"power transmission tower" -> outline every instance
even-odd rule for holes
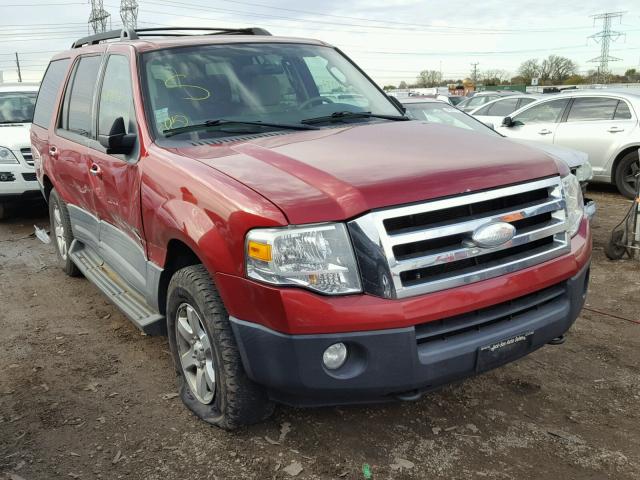
[[[472,75],[472,81],[475,83],[473,84],[477,83],[477,67],[479,64],[479,62],[474,62],[476,63],[471,63],[472,68],[472,72],[471,77]]]
[[[603,29],[587,38],[593,38],[596,42],[601,44],[601,51],[600,56],[593,58],[589,62],[599,63],[598,72],[599,80],[603,83],[607,83],[609,78],[609,71],[608,62],[619,61],[622,59],[608,55],[611,41],[615,41],[624,34],[623,32],[611,30],[612,19],[621,18],[627,12],[621,11],[616,12],[608,12],[591,16],[595,22],[601,19],[603,23]]]
[[[89,25],[95,34],[105,32],[107,29],[107,24],[110,18],[110,14],[104,9],[103,4],[103,0],[90,0],[91,6],[91,11],[90,16],[88,20]]]
[[[120,10],[120,14],[122,21],[124,29],[133,29],[137,28],[138,4],[137,0],[121,0]]]

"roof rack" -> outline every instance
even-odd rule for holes
[[[255,27],[243,28],[224,28],[202,27],[160,27],[158,28],[124,29],[120,30],[113,30],[81,38],[73,43],[71,48],[79,48],[86,45],[95,45],[105,41],[117,39],[122,40],[135,40],[141,37],[161,36],[170,37],[175,37],[197,35],[271,35],[267,30]],[[204,33],[179,33],[182,32],[197,32],[206,32]]]

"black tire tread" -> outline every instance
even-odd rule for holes
[[[251,381],[246,374],[225,307],[207,269],[202,265],[192,265],[184,268],[175,273],[169,284],[168,295],[177,289],[183,289],[190,293],[196,301],[198,308],[204,310],[202,320],[212,331],[214,338],[212,340],[222,361],[218,368],[218,372],[222,371],[222,378],[217,378],[216,394],[225,396],[212,404],[221,405],[220,411],[205,415],[204,408],[193,407],[212,407],[200,404],[195,398],[185,398],[184,390],[188,388],[183,381],[183,400],[194,413],[207,422],[227,430],[233,430],[242,426],[261,422],[271,415],[274,407],[263,388]],[[176,361],[176,369],[180,377],[182,377],[180,365]],[[170,339],[174,327],[169,324]],[[223,389],[219,388],[220,380],[224,381]],[[177,351],[176,346],[171,344],[172,351]]]
[[[49,210],[51,235],[54,235],[53,214],[53,207],[55,203],[59,206],[67,243],[68,250],[73,240],[73,234],[69,215],[67,207],[64,201],[59,196],[56,190],[52,188],[49,198]],[[66,261],[62,259],[55,239],[52,239],[56,253],[62,269],[68,276],[73,277],[81,276],[81,272],[73,262],[68,253]]]
[[[635,198],[635,191],[628,186],[623,179],[623,175],[627,168],[631,163],[640,161],[639,159],[639,155],[637,151],[633,151],[626,154],[618,163],[616,170],[613,174],[615,184],[619,192],[626,197],[631,199]]]

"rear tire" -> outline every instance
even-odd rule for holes
[[[627,154],[619,161],[614,174],[614,179],[616,186],[620,193],[626,197],[631,199],[635,198],[636,190],[636,180],[634,178],[640,170],[640,164],[637,150]]]
[[[55,189],[50,192],[49,201],[50,231],[51,240],[54,246],[59,263],[63,271],[69,276],[76,277],[81,275],[80,271],[70,258],[69,253],[69,249],[73,241],[73,235],[68,210],[64,201],[60,198]]]
[[[173,275],[168,288],[167,311],[167,325],[169,341],[178,379],[181,398],[185,405],[198,417],[206,422],[226,430],[232,430],[241,426],[261,422],[271,415],[274,407],[263,388],[250,380],[245,372],[226,309],[208,272],[203,265],[194,265],[181,269]]]
[[[9,209],[8,205],[1,203],[0,204],[0,220],[4,220],[4,219],[8,218],[9,214]]]

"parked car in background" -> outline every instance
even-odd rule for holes
[[[519,109],[542,98],[541,94],[517,94],[495,99],[469,112],[468,113],[482,122],[492,126],[501,125],[504,118]]]
[[[466,97],[459,95],[437,94],[435,98],[444,102],[448,103],[453,106],[456,106],[466,99]]]
[[[406,114],[412,118],[429,122],[448,125],[497,137],[505,138],[489,126],[468,114],[437,100],[424,98],[416,99],[401,99],[401,103],[407,109]],[[512,139],[505,139],[505,141],[513,141],[542,150],[546,153],[566,163],[572,172],[578,178],[584,194],[588,182],[594,177],[587,153],[577,150],[532,140]]]
[[[84,274],[142,330],[150,334],[167,334],[182,401],[202,420],[227,429],[264,420],[273,410],[273,402],[310,406],[417,398],[427,390],[502,366],[552,342],[558,345],[581,311],[587,293],[591,254],[591,233],[578,182],[562,161],[498,136],[464,132],[431,122],[411,121],[401,107],[337,49],[322,41],[272,36],[262,29],[207,29],[205,36],[145,28],[140,39],[135,30],[108,32],[76,41],[71,49],[54,56],[45,74],[31,129],[32,148],[39,153],[38,178],[49,201],[51,229],[60,266],[68,275]],[[335,99],[336,90],[351,95]]]
[[[14,84],[0,84],[0,219],[7,215],[10,207],[16,205],[30,197],[39,197],[39,188],[36,178],[30,143],[29,132],[38,90],[38,84],[18,83]]]
[[[460,102],[457,106],[461,111],[470,112],[486,104],[487,103],[500,98],[518,94],[518,92],[510,91],[484,91],[475,93],[474,95]]]
[[[594,172],[594,181],[613,183],[623,195],[633,199],[635,190],[635,178],[638,171],[638,149],[640,145],[640,128],[638,122],[638,114],[640,110],[640,90],[629,89],[621,90],[597,89],[599,90],[572,90],[557,94],[550,98],[537,101],[518,110],[506,117],[495,129],[500,133],[511,138],[537,140],[550,144],[579,149],[587,153]]]

